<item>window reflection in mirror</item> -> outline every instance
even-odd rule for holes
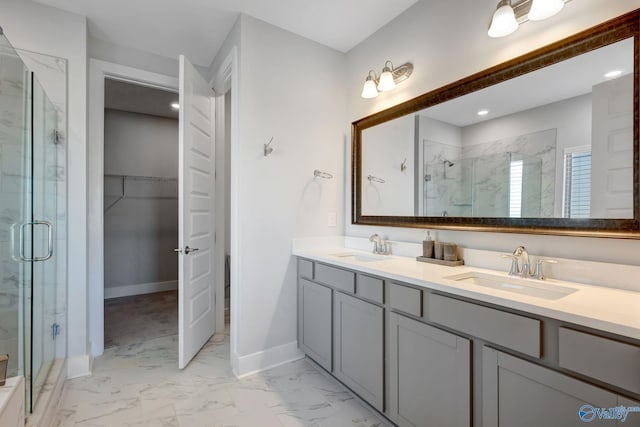
[[[393,216],[532,218],[633,218],[633,96],[634,46],[631,38],[589,52],[481,90],[363,130],[362,135],[362,215]]]

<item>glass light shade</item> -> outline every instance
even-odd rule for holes
[[[377,90],[375,81],[369,76],[366,79],[361,95],[361,97],[367,99],[374,98],[378,96],[378,90]]]
[[[562,10],[564,6],[564,0],[532,0],[531,8],[528,14],[528,19],[532,21],[538,21],[546,19],[556,14]]]
[[[387,91],[394,89],[396,85],[391,71],[388,67],[385,67],[380,77],[377,89],[382,92]]]
[[[496,38],[507,36],[518,29],[519,25],[516,19],[514,11],[508,1],[506,2],[500,2],[497,9],[494,13],[488,33],[489,37]]]

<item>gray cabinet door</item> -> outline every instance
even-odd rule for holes
[[[620,396],[618,398],[618,405],[628,409],[629,411],[627,414],[626,419],[622,419],[618,420],[617,427],[640,427],[640,402],[636,401]]]
[[[383,308],[336,291],[334,298],[334,375],[366,401],[381,412],[384,412],[383,385],[384,370],[383,353],[384,312]]]
[[[489,348],[483,347],[483,390],[482,395],[483,427],[556,427],[613,426],[617,424],[615,419],[601,419],[596,411],[601,409],[608,410],[628,401],[613,393],[560,373]],[[631,413],[623,425],[638,426],[637,413]]]
[[[423,427],[427,426],[450,427],[469,427],[471,422],[471,348],[469,340],[394,313],[390,315],[389,356],[389,375],[390,387],[389,406],[391,418],[400,426]]]
[[[299,278],[298,311],[298,339],[300,349],[328,371],[332,371],[332,290],[324,286]]]

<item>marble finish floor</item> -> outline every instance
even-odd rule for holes
[[[94,361],[93,375],[67,381],[55,424],[60,427],[81,426],[108,426],[255,427],[369,427],[389,425],[339,383],[307,359],[297,361],[239,380],[231,373],[229,357],[230,348],[228,332],[213,337],[190,364],[182,371],[177,368],[177,335],[165,336],[112,347],[105,350],[105,354]],[[137,320],[129,318],[132,324]]]
[[[149,294],[122,297],[105,300],[105,348],[139,343],[156,338],[176,335],[178,331],[178,294],[176,290]]]

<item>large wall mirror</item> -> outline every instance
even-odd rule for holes
[[[636,11],[501,65],[497,66],[353,123],[352,196],[353,224],[380,225],[613,237],[640,238],[639,131],[639,29],[640,12]]]

